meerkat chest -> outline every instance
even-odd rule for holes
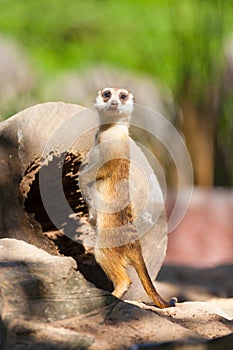
[[[104,200],[108,202],[117,201],[121,201],[124,197],[128,196],[129,180],[129,160],[121,158],[116,158],[106,162],[98,171],[96,175],[96,184],[97,194],[101,196]]]
[[[129,175],[130,163],[130,147],[129,143],[130,139],[128,133],[128,128],[124,125],[116,125],[113,127],[111,127],[103,132],[100,132],[98,139],[98,143],[100,159],[100,166],[96,174],[96,185],[98,192],[108,200],[115,200],[125,196],[128,190]]]
[[[97,144],[99,159],[103,165],[106,164],[106,170],[109,166],[111,169],[111,171],[117,171],[123,166],[123,162],[117,161],[117,159],[130,159],[130,147],[129,149],[130,138],[128,134],[128,129],[126,126],[118,125],[103,132],[100,132],[97,138]]]
[[[128,140],[129,136],[128,130],[128,126],[123,124],[114,124],[110,125],[107,125],[101,126],[99,132],[98,131],[97,142],[99,144],[101,144],[105,142],[112,142],[115,140]]]

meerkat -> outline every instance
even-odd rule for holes
[[[174,299],[169,303],[164,300],[158,293],[153,284],[150,277],[142,254],[142,250],[139,236],[133,222],[134,218],[134,207],[130,197],[129,182],[130,160],[130,146],[129,125],[130,119],[134,106],[134,97],[132,93],[123,88],[106,87],[100,90],[97,95],[95,106],[97,110],[99,118],[99,125],[95,140],[95,150],[88,167],[83,171],[82,178],[83,181],[82,186],[86,186],[90,188],[95,184],[95,189],[89,190],[89,197],[93,197],[97,196],[97,199],[89,198],[92,203],[92,207],[89,212],[90,220],[95,223],[97,232],[97,240],[94,249],[94,253],[96,261],[100,265],[114,285],[114,290],[112,294],[118,298],[122,298],[129,288],[132,282],[127,272],[127,265],[133,265],[146,292],[156,306],[160,308],[165,308],[170,306],[174,306]],[[96,162],[98,159],[100,166],[96,168],[92,165],[92,161]]]

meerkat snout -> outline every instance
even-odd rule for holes
[[[111,103],[111,105],[118,106],[118,101],[114,100],[112,100]]]
[[[114,111],[117,111],[119,104],[117,100],[111,100],[110,105],[110,109]]]

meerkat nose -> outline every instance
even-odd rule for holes
[[[112,106],[117,106],[118,104],[118,102],[116,100],[112,100],[111,103]]]

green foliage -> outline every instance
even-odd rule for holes
[[[5,33],[14,37],[22,43],[38,74],[38,91],[45,81],[52,78],[62,70],[81,69],[100,63],[110,64],[141,73],[146,73],[155,78],[160,80],[171,88],[179,102],[187,91],[196,104],[203,105],[208,97],[208,88],[217,85],[223,66],[223,54],[222,49],[224,40],[233,32],[233,23],[232,19],[233,5],[232,0],[110,0],[0,0],[0,33]],[[232,136],[229,131],[228,125],[232,122],[232,101],[226,100],[224,106],[224,110],[219,123],[221,138],[227,140],[227,144],[231,144]]]
[[[176,47],[175,53],[180,56],[176,58],[177,63],[176,78],[178,91],[175,93],[182,96],[187,88],[191,89],[192,97],[198,103],[205,102],[203,98],[207,86],[215,83],[221,71],[222,63],[222,56],[223,34],[226,13],[225,12],[224,2],[218,1],[205,1],[204,3],[200,1],[193,1],[188,7],[181,3],[173,9],[173,16],[178,22],[173,24]]]
[[[208,80],[211,68],[207,62],[219,49],[219,39],[223,30],[223,19],[227,21],[233,6],[230,2],[226,4],[222,1],[182,0],[178,1],[122,0],[87,0],[59,0],[29,0],[0,0],[1,9],[0,14],[0,30],[17,37],[24,45],[38,68],[47,73],[54,73],[61,69],[70,69],[99,62],[106,62],[122,66],[131,70],[146,72],[160,78],[170,86],[175,87],[181,74],[192,67],[190,72],[193,76],[200,75],[202,80]]]

